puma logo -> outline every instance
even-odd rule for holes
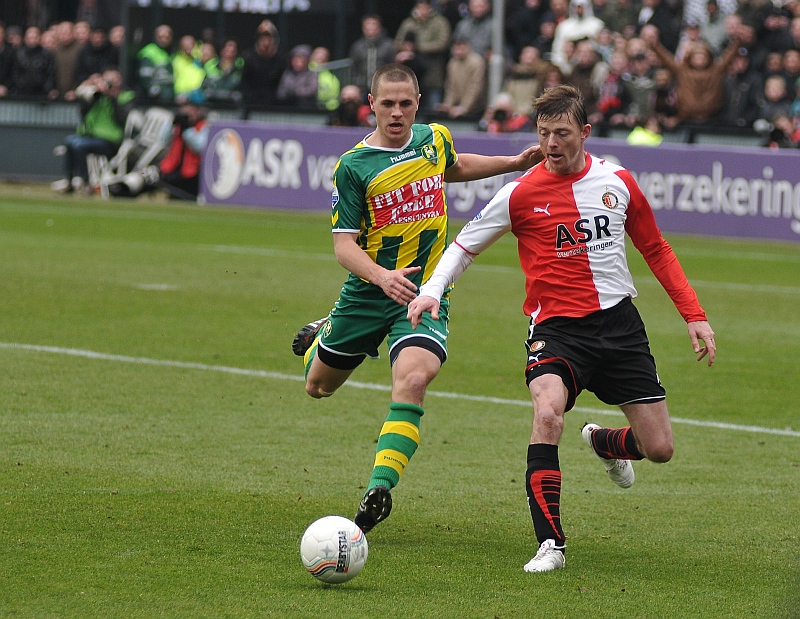
[[[547,203],[547,204],[544,208],[540,207],[534,207],[533,212],[536,213],[544,213],[548,216],[550,216],[549,209],[550,203]]]

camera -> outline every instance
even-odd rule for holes
[[[178,125],[181,129],[185,129],[189,128],[192,124],[188,114],[184,112],[177,112],[174,118],[174,123]]]
[[[507,112],[503,109],[499,109],[494,112],[493,116],[493,120],[499,122],[503,122],[507,120],[508,116]]]

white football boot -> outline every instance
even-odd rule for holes
[[[601,457],[595,450],[592,439],[592,434],[601,427],[593,423],[586,423],[583,427],[581,431],[582,438],[602,462],[607,473],[611,480],[618,486],[622,488],[628,488],[632,486],[635,480],[635,475],[633,466],[630,460],[618,459],[609,459]]]
[[[525,572],[534,573],[550,572],[559,569],[563,569],[565,565],[564,547],[558,548],[553,539],[546,539],[540,546],[536,554],[523,568]]]

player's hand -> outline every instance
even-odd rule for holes
[[[716,351],[716,347],[714,337],[714,333],[707,321],[697,321],[693,322],[689,322],[687,326],[689,335],[694,351],[697,355],[697,360],[699,361],[706,357],[708,358],[707,363],[709,367],[714,363]],[[701,347],[700,342],[701,340],[705,346]]]
[[[517,156],[517,171],[524,171],[529,169],[540,162],[544,159],[540,146],[537,144],[528,148]]]
[[[405,306],[416,298],[417,286],[406,276],[419,272],[422,268],[419,266],[393,270],[386,270],[378,281],[373,282],[382,288],[382,289],[387,296],[399,304]]]
[[[433,297],[422,295],[415,298],[408,306],[407,318],[411,323],[414,330],[421,323],[422,315],[426,311],[430,312],[433,319],[438,321],[438,311],[441,303]]]

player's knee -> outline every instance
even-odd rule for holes
[[[412,370],[404,375],[398,382],[397,387],[404,393],[406,398],[413,398],[413,401],[420,401],[424,395],[427,387],[431,379],[427,372],[420,370]]]
[[[645,454],[648,460],[657,463],[665,463],[671,460],[674,453],[674,446],[672,441],[662,441],[662,442],[649,446]]]
[[[306,393],[311,397],[315,399],[320,399],[330,397],[336,390],[327,391],[323,389],[321,384],[314,382],[310,381],[306,383],[305,388]]]

